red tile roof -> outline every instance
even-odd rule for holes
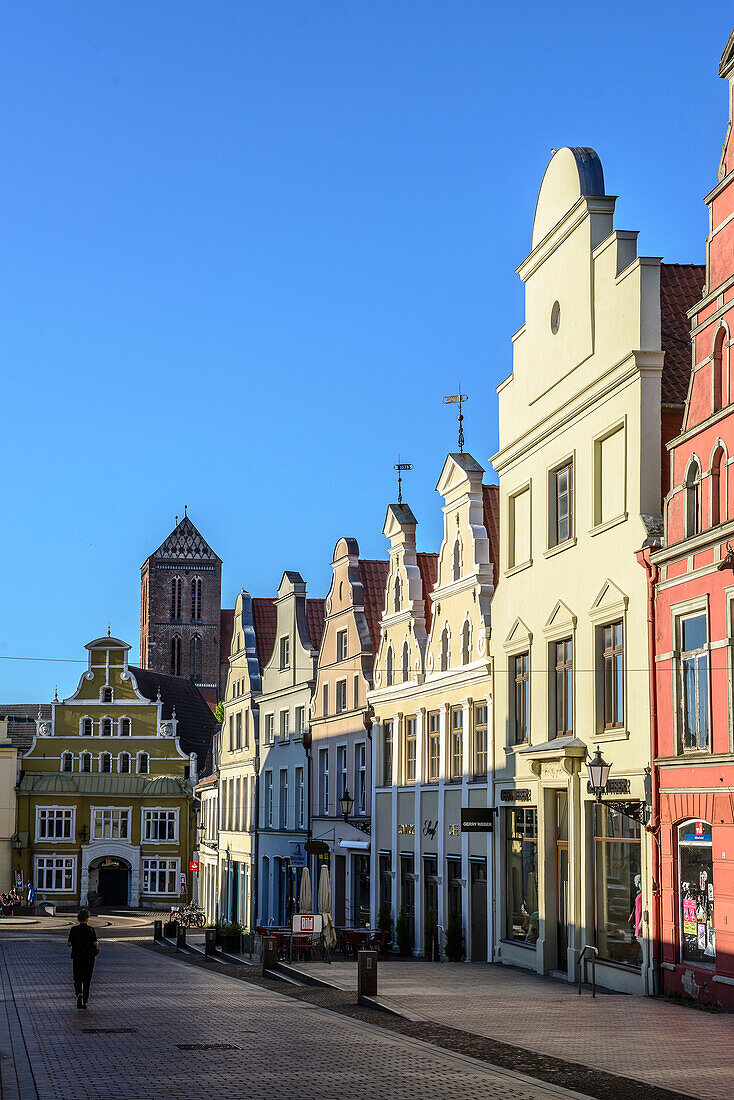
[[[277,626],[277,614],[275,602],[272,598],[253,597],[252,605],[253,622],[256,640],[256,649],[261,675],[271,656],[275,642]]]
[[[315,650],[319,650],[324,630],[325,610],[325,600],[322,598],[306,599],[306,622],[307,628],[312,645]]]
[[[664,404],[684,405],[687,396],[692,363],[691,353],[690,322],[685,314],[700,300],[705,279],[705,266],[696,264],[663,264],[661,265],[660,282],[661,329],[662,347],[665,353],[661,385],[661,399]]]
[[[494,567],[493,572],[495,588],[498,582],[500,570],[499,507],[499,489],[497,485],[482,485],[484,523],[489,542],[489,557]]]
[[[385,591],[389,568],[389,561],[360,559],[359,564],[360,580],[362,584],[364,593],[364,609],[373,649],[373,654],[377,653],[380,640],[380,623],[385,604]]]
[[[220,614],[220,662],[224,664],[228,663],[231,650],[231,644],[234,625],[234,609],[221,609]]]
[[[426,631],[430,631],[432,612],[432,601],[430,595],[435,585],[438,575],[438,553],[417,553],[417,563],[421,577],[425,609]]]

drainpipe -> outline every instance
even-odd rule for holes
[[[655,655],[655,588],[659,575],[658,566],[651,561],[651,547],[646,547],[636,553],[638,560],[646,570],[648,585],[648,607],[647,611],[650,721],[651,735],[651,820],[646,829],[653,837],[652,853],[653,895],[652,947],[653,995],[659,995],[661,991],[662,918],[660,834],[658,746],[659,742]]]

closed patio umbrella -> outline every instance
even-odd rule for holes
[[[332,950],[336,945],[337,940],[331,913],[332,901],[329,871],[327,866],[322,866],[319,879],[318,896],[318,908],[323,917],[325,943]]]
[[[303,869],[301,880],[299,898],[299,913],[310,913],[312,909],[312,894],[310,874],[308,867]]]

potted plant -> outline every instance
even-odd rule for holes
[[[389,937],[388,942],[392,942],[394,935],[392,913],[389,903],[385,902],[379,907],[377,921],[377,927],[380,932],[386,932]]]
[[[462,960],[464,955],[463,933],[459,911],[456,909],[451,909],[449,913],[446,931],[446,952],[450,962],[457,962]]]
[[[425,957],[429,961],[433,961],[437,959],[438,953],[435,949],[436,929],[436,917],[433,907],[429,907],[426,913],[424,924]]]
[[[243,926],[237,921],[224,924],[222,928],[222,947],[223,951],[231,953],[241,953]]]
[[[399,950],[401,956],[409,956],[411,953],[411,947],[412,943],[411,936],[410,924],[405,907],[401,905],[396,924],[396,937]]]

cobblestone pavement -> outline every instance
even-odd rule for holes
[[[198,1100],[244,1098],[349,1100],[464,1100],[500,1098],[508,1100],[570,1100],[578,1095],[528,1079],[280,996],[236,980],[174,962],[133,945],[115,941],[104,942],[95,971],[89,1011],[78,1011],[72,994],[69,954],[58,937],[4,940],[0,959],[5,1006],[0,1033],[3,1100],[146,1100],[194,1095]]]
[[[601,993],[594,1000],[586,989],[579,998],[577,987],[500,965],[431,964],[413,960],[390,960],[378,964],[378,1000],[414,1020],[426,1020],[534,1051],[707,1100],[730,1100],[734,1095],[734,1015],[714,1013],[657,999]],[[303,964],[299,969],[343,989],[356,989],[356,965],[355,961]]]

